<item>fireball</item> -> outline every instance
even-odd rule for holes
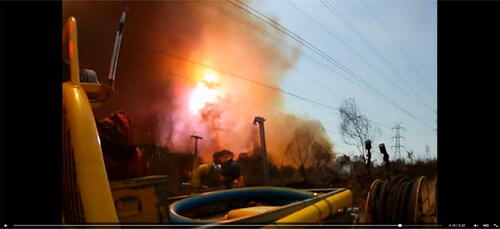
[[[215,103],[220,93],[215,88],[219,86],[216,82],[217,77],[216,73],[212,72],[208,72],[204,74],[202,79],[198,84],[191,97],[190,104],[190,110],[194,113],[198,113],[206,104]]]

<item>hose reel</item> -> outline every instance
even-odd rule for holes
[[[424,223],[429,221],[431,208],[430,203],[430,193],[426,178],[423,176],[413,179],[408,176],[402,174],[398,174],[385,181],[378,179],[371,184],[370,191],[367,196],[365,207],[365,214],[368,223],[404,223],[409,224]]]

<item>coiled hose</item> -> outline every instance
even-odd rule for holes
[[[422,200],[419,198],[421,185],[425,181],[425,177],[421,177],[413,179],[403,174],[399,174],[392,177],[387,181],[383,181],[379,179],[375,180],[371,185],[371,189],[367,197],[365,211],[372,223],[417,223],[419,215],[419,212],[422,212],[421,206]]]

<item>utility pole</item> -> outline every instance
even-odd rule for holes
[[[395,158],[397,159],[401,159],[401,148],[406,148],[406,147],[401,145],[400,140],[401,138],[405,139],[404,138],[400,133],[400,129],[405,130],[404,128],[400,126],[401,122],[397,124],[396,125],[396,126],[390,129],[396,130],[396,135],[393,137],[391,138],[395,139],[395,146],[390,147],[392,148],[396,148],[395,151]]]
[[[270,185],[270,179],[268,162],[267,158],[266,145],[265,137],[264,124],[265,119],[262,117],[256,116],[254,119],[253,123],[255,126],[257,122],[258,123],[260,128],[261,146],[262,155],[261,156],[262,158],[264,178],[264,183],[266,186]]]
[[[195,139],[194,152],[194,158],[192,172],[194,172],[198,166],[199,162],[198,161],[198,146],[197,148],[198,144],[197,143],[199,139],[203,139],[202,137],[197,135],[192,134],[189,136]]]

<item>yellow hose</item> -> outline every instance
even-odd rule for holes
[[[339,193],[317,202],[316,203],[291,214],[276,221],[275,224],[285,223],[313,223],[318,222],[335,214],[341,209],[352,205],[353,198],[351,190],[346,190],[340,193]],[[276,225],[269,225],[265,228],[274,227]]]

